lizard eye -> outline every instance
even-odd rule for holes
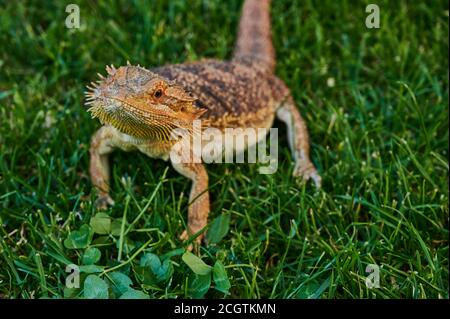
[[[158,98],[162,97],[163,93],[162,89],[159,89],[155,91],[154,94],[153,94],[155,98],[160,99]]]

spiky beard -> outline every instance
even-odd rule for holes
[[[146,115],[145,118],[140,117],[130,112],[117,110],[113,112],[107,112],[103,106],[98,103],[94,103],[88,110],[91,114],[92,118],[98,118],[102,125],[111,125],[123,133],[136,137],[148,139],[164,140],[166,141],[171,140],[171,135],[173,130],[182,127],[162,117],[157,117],[150,115]]]

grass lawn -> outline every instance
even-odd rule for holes
[[[177,238],[185,227],[190,183],[164,162],[150,159],[141,154],[117,152],[112,156],[112,195],[117,204],[100,215],[93,205],[94,196],[88,175],[89,139],[100,123],[91,119],[83,104],[85,86],[108,64],[123,65],[128,61],[148,67],[208,58],[229,59],[233,48],[242,0],[224,1],[79,1],[3,1],[0,16],[0,298],[125,297],[175,298],[179,297],[236,298],[449,298],[449,236],[448,157],[449,129],[448,32],[449,10],[447,1],[377,1],[381,12],[381,29],[366,29],[366,1],[314,1],[275,0],[272,6],[273,34],[278,59],[277,74],[290,86],[311,133],[312,158],[323,176],[323,188],[317,192],[311,184],[297,186],[291,175],[293,167],[283,124],[276,121],[280,138],[278,171],[272,175],[258,175],[258,164],[208,165],[212,206],[208,234],[211,244],[201,248],[199,256],[206,266],[184,251],[184,244]],[[80,5],[81,29],[66,29],[65,5],[74,2]],[[365,284],[366,268],[370,263],[380,266],[380,288],[368,289]],[[81,273],[80,288],[65,288],[67,264],[77,264]]]

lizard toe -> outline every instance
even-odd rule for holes
[[[99,197],[98,197],[96,201],[95,202],[95,206],[100,210],[104,210],[108,208],[108,206],[113,206],[115,203],[113,199],[108,195],[103,195]]]
[[[203,238],[204,240],[204,236],[205,235],[201,234],[200,235],[196,237],[194,241],[185,248],[189,251],[193,251],[193,250],[198,253],[200,245],[201,245]],[[181,240],[184,242],[188,241],[190,238],[190,236],[187,230],[184,230],[182,234],[179,236],[180,240]]]
[[[313,164],[309,162],[309,163],[301,165],[296,165],[296,166],[293,172],[293,176],[297,178],[300,182],[305,182],[311,179],[312,179],[316,187],[319,188],[321,187],[321,178]]]

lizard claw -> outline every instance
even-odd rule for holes
[[[187,250],[191,252],[193,249],[197,253],[199,252],[199,248],[204,237],[204,234],[200,234],[199,236],[195,238],[194,242],[190,244],[186,247]],[[185,241],[189,240],[190,236],[187,230],[184,230],[182,234],[180,235],[179,239],[185,242]]]
[[[113,206],[115,203],[113,199],[108,195],[101,195],[103,196],[99,196],[95,202],[95,206],[100,210],[104,210],[108,208],[108,206]]]
[[[321,187],[321,177],[314,166],[311,162],[307,163],[297,164],[294,169],[293,174],[293,176],[301,180],[302,181],[306,181],[310,179],[312,179],[317,189]]]

